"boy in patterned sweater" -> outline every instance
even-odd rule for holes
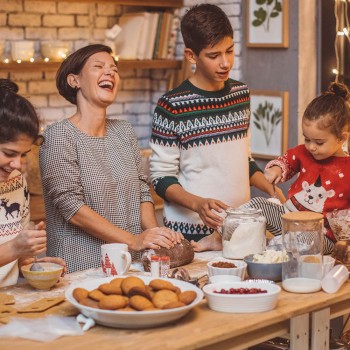
[[[250,199],[250,185],[255,186],[272,196],[273,192],[272,185],[267,182],[262,173],[250,155],[249,125],[250,121],[250,96],[248,88],[245,84],[229,78],[234,58],[233,29],[225,13],[217,5],[203,4],[192,7],[181,20],[181,30],[186,48],[184,52],[186,59],[196,66],[194,74],[179,86],[161,97],[154,112],[150,146],[153,152],[150,161],[151,180],[157,194],[164,198],[164,225],[183,234],[185,238],[192,241],[195,251],[210,250],[220,250],[222,246],[218,229],[222,226],[223,214],[228,207],[237,207]],[[280,200],[284,199],[282,192],[278,190]]]

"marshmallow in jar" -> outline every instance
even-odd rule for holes
[[[266,244],[266,220],[264,216],[262,216],[260,209],[248,208],[237,208],[239,209],[230,208],[226,211],[227,215],[223,224],[223,232],[222,236],[223,250],[223,257],[230,259],[243,259],[246,255],[261,253],[265,250]]]

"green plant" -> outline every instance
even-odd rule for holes
[[[275,0],[255,0],[256,4],[260,6],[258,9],[253,12],[253,13],[256,18],[252,21],[252,25],[255,27],[261,26],[262,25],[265,31],[269,31],[270,19],[273,18],[278,17],[281,12],[282,12],[282,5],[281,1]]]
[[[258,107],[253,113],[253,118],[254,116],[253,122],[257,129],[263,133],[267,146],[270,144],[272,135],[273,135],[274,131],[277,126],[282,120],[282,111],[279,109],[274,107],[273,103],[270,103],[266,101],[263,104],[259,103]]]

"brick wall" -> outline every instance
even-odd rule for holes
[[[105,29],[109,28],[118,22],[118,18],[124,11],[126,7],[102,2],[64,2],[21,0],[0,0],[0,41],[6,41],[5,55],[10,55],[11,42],[19,40],[35,40],[36,56],[40,56],[40,41],[51,40],[64,40],[70,43],[72,51],[90,43],[103,42],[105,35]],[[130,120],[135,129],[139,140],[140,147],[147,147],[150,135],[151,117],[157,99],[167,88],[167,79],[171,72],[164,70],[143,70],[133,69],[120,72],[121,80],[117,101],[108,108],[108,117]],[[14,72],[0,72],[0,77],[4,78],[8,77],[18,83],[21,93],[30,99],[37,109],[42,120],[43,127],[55,121],[68,117],[74,113],[75,107],[64,99],[56,92],[54,72],[33,71],[23,72],[18,71]],[[228,15],[234,28],[235,44],[235,62],[231,76],[239,80],[241,75],[240,65],[241,43],[241,12],[242,0],[211,0],[210,2],[218,5],[223,8]],[[192,5],[203,2],[196,0],[184,0],[184,7],[180,11],[180,17]],[[178,35],[176,58],[182,59],[183,45],[181,35]]]

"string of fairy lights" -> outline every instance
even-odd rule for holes
[[[348,0],[335,0],[334,7],[334,11],[336,22],[336,32],[334,44],[335,53],[336,61],[336,67],[333,68],[332,71],[335,76],[335,82],[343,82],[345,75],[345,68],[346,64],[345,59],[345,51],[346,45],[350,45],[350,28],[348,12],[348,7],[349,5]]]

